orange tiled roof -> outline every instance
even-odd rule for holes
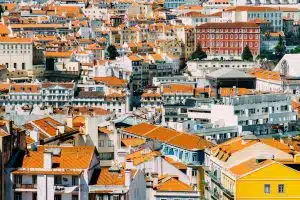
[[[99,132],[107,134],[112,134],[113,132],[106,127],[99,127],[98,130]]]
[[[261,79],[277,81],[281,81],[280,72],[271,71],[259,68],[254,68],[248,71],[249,74]]]
[[[26,135],[26,142],[27,146],[29,144],[31,144],[35,142],[30,136]]]
[[[212,147],[214,145],[208,141],[207,141],[199,136],[195,135],[176,131],[171,129],[153,125],[145,123],[140,123],[140,124],[129,127],[124,129],[124,131],[135,135],[153,139],[186,149],[192,150],[196,149],[198,150],[202,150],[208,147]],[[184,141],[189,141],[188,143]]]
[[[258,28],[259,26],[259,25],[253,22],[229,22],[217,23],[211,22],[213,23],[206,23],[196,27],[199,28]]]
[[[52,146],[38,146],[37,150],[35,151],[29,150],[28,154],[24,156],[24,158],[20,160],[20,166],[23,168],[43,168],[44,162],[44,152],[46,149],[53,148],[60,148],[61,152],[60,151],[60,156],[52,156],[52,162],[57,164],[55,168],[62,169],[85,169],[89,168],[93,155],[94,155],[95,147],[89,146],[76,146],[72,147]]]
[[[149,91],[151,92],[144,92],[141,97],[153,97],[151,98],[156,97],[161,97],[161,94],[153,91]]]
[[[221,88],[220,91],[221,91],[221,95],[222,97],[231,96],[237,96],[248,95],[253,94],[252,90],[245,88]]]
[[[74,117],[72,122],[73,126],[73,127],[78,128],[83,127],[85,124],[85,116],[77,116],[75,117]]]
[[[136,55],[130,55],[128,58],[132,61],[139,61],[144,60],[142,58]]]
[[[5,10],[10,11],[14,11],[16,9],[17,5],[16,3],[3,3],[5,4],[1,4]]]
[[[106,185],[121,186],[125,184],[125,171],[124,169],[120,169],[120,173],[114,173],[109,171],[109,168],[101,168],[100,171],[100,173],[96,182],[96,185]]]
[[[164,85],[163,88],[163,94],[168,94],[185,93],[189,93],[193,94],[194,85],[193,87],[193,85],[181,84],[171,84],[167,85]]]
[[[32,39],[30,38],[26,38],[10,37],[0,37],[0,43],[32,43]]]
[[[13,93],[39,93],[41,88],[41,85],[37,84],[14,84],[10,85],[10,92]]]
[[[0,34],[3,35],[8,35],[10,32],[8,28],[5,24],[0,23]]]
[[[72,51],[60,52],[52,52],[49,51],[44,53],[45,55],[45,57],[62,58],[67,58],[71,57],[73,53]]]
[[[259,162],[258,163],[256,159],[250,159],[237,165],[229,169],[230,172],[237,176],[241,176],[245,174],[249,173],[260,168],[262,168],[271,164],[275,162],[272,160],[266,160]]]
[[[150,54],[150,57],[154,58],[153,59],[153,60],[158,61],[163,61],[164,60],[162,56],[161,55],[156,53],[157,54]]]
[[[173,165],[180,170],[186,170],[187,169],[187,165],[184,164],[184,163],[176,161],[169,157],[165,156],[164,159],[169,163]]]
[[[193,191],[192,187],[191,187],[188,185],[179,180],[175,177],[172,177],[163,182],[162,181],[156,186],[156,190],[161,191],[170,191],[174,192],[179,191],[189,192]]]
[[[180,6],[176,9],[181,10],[202,10],[203,8],[203,7],[199,5],[200,6],[196,5],[182,5]]]
[[[151,151],[149,152],[145,149],[138,151],[133,153],[126,156],[126,160],[132,160],[134,165],[136,166],[142,163],[146,162],[155,158],[156,157],[160,156],[161,154],[160,152],[156,151]]]
[[[48,136],[52,136],[52,137],[57,135],[57,126],[64,126],[64,125],[57,121],[49,117],[48,117],[32,121],[32,125],[37,127],[38,129],[44,131],[42,132],[48,135]],[[71,131],[72,129],[66,126],[65,127],[65,133]]]
[[[127,81],[113,76],[109,76],[107,77],[95,77],[94,79],[96,83],[103,83],[109,86],[116,87],[123,87],[127,86]]]
[[[61,24],[12,24],[9,26],[13,29],[29,28],[60,28],[64,26]]]
[[[58,171],[54,170],[49,171],[43,170],[18,170],[11,172],[14,174],[31,175],[42,175],[40,174],[47,175],[72,175],[77,176],[79,175],[84,171],[80,170],[73,170],[67,171],[69,170],[65,171],[57,170]]]
[[[10,84],[8,83],[0,83],[0,91],[8,91],[10,88]]]
[[[141,145],[145,143],[145,139],[135,138],[126,138],[128,139],[123,139],[121,140],[121,144],[127,147],[136,147]]]
[[[239,151],[243,149],[258,143],[262,143],[267,145],[278,149],[286,153],[290,153],[292,152],[289,146],[278,141],[272,138],[255,139],[246,141],[245,140],[244,142],[242,137],[237,137],[218,145],[212,148],[212,154],[220,160],[225,161],[234,153]]]

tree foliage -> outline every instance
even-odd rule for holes
[[[300,52],[300,46],[296,46],[295,49],[294,49],[290,52],[294,54],[299,54]]]
[[[201,46],[202,45],[198,44],[195,51],[192,53],[190,59],[193,60],[197,59],[201,60],[205,58],[207,58],[207,56],[206,52],[203,51]]]
[[[111,60],[115,60],[118,55],[119,57],[119,55],[115,46],[113,45],[109,45],[111,46],[108,46],[107,50],[108,54],[108,58]]]
[[[283,39],[281,35],[279,35],[279,40],[276,46],[275,47],[275,55],[277,60],[279,60],[284,56],[286,49],[286,47],[284,43]]]
[[[242,56],[242,60],[247,61],[253,61],[253,56],[251,51],[248,45],[246,45],[243,50]]]

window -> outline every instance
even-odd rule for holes
[[[15,183],[18,184],[22,184],[22,175],[15,175]]]
[[[22,70],[25,70],[25,63],[22,63]]]
[[[62,198],[60,197],[62,196],[57,194],[54,196],[54,200],[61,200]]]
[[[114,195],[113,198],[113,200],[120,200],[119,196]]]
[[[14,67],[16,70],[17,66],[17,63],[14,63]]]
[[[32,200],[37,200],[37,193],[33,193],[32,196]]]
[[[22,193],[20,192],[16,192],[14,196],[14,200],[22,200]]]
[[[59,185],[62,184],[62,177],[58,175],[55,175],[54,178],[54,183],[55,185]]]
[[[265,184],[264,187],[264,193],[266,194],[270,194],[270,184]]]
[[[278,193],[284,193],[284,184],[279,184],[278,187]]]
[[[99,147],[104,147],[104,140],[99,140]]]
[[[193,154],[192,159],[193,161],[197,161],[197,154]]]
[[[78,185],[78,177],[76,176],[72,176],[72,183],[73,187],[74,185]]]
[[[32,175],[32,184],[37,184],[37,175]]]
[[[78,200],[78,195],[72,195],[72,200]]]
[[[113,147],[114,146],[113,141],[114,140],[108,140],[108,147]]]
[[[113,160],[114,158],[114,153],[113,152],[111,153],[107,152],[105,153],[100,153],[99,156],[100,160]]]
[[[192,176],[195,176],[193,177],[197,176],[197,170],[194,170],[193,168],[192,172]]]

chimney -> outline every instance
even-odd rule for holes
[[[59,134],[63,134],[64,133],[64,129],[65,129],[64,125],[58,125],[57,128]]]
[[[44,168],[47,169],[51,169],[52,167],[52,152],[47,150],[46,148],[44,151]]]
[[[69,127],[73,128],[73,117],[70,115],[66,117],[66,125]]]
[[[158,185],[158,173],[154,172],[153,174],[152,172],[153,185],[154,187]]]
[[[189,179],[190,184],[192,181],[192,170],[193,170],[191,166],[187,166],[187,170],[186,173]]]
[[[127,161],[126,159],[125,168],[127,169],[131,169],[129,170],[133,169],[133,161],[128,159]]]
[[[125,169],[125,186],[128,187],[130,186],[131,180],[131,169]]]
[[[31,131],[30,132],[30,137],[36,142],[40,141],[39,140],[39,131],[35,128]]]

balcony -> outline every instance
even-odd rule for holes
[[[35,184],[14,184],[13,187],[15,189],[36,189],[37,187],[37,185]]]
[[[221,186],[221,183],[220,178],[217,177],[216,174],[210,171],[205,171],[208,176],[219,186]]]
[[[66,193],[70,193],[74,191],[78,191],[78,185],[72,186],[74,185],[54,185],[54,190],[55,192]]]

